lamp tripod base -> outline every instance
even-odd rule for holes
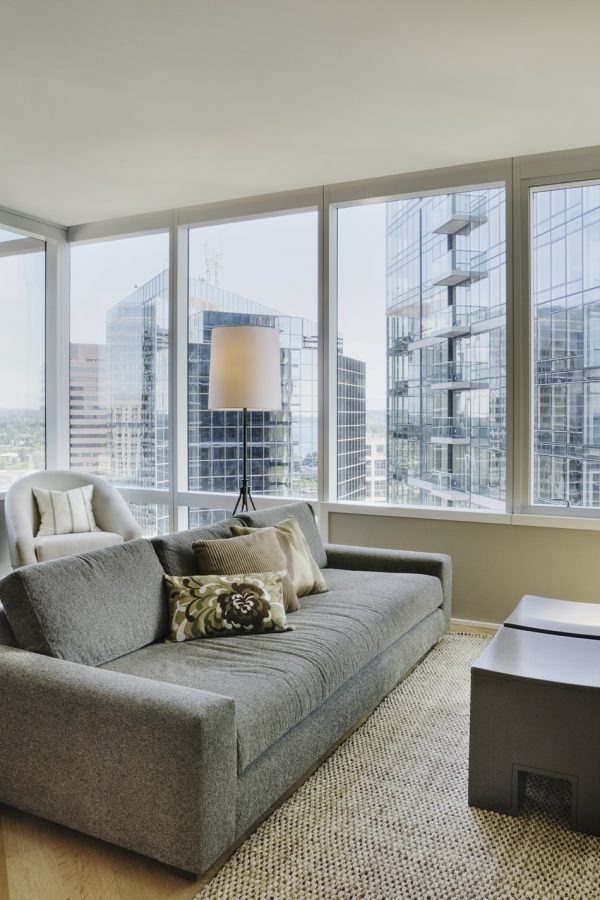
[[[253,500],[249,484],[247,480],[243,480],[240,489],[238,497],[233,511],[232,516],[236,515],[238,511],[243,512],[250,510],[250,505],[253,510],[257,510]]]

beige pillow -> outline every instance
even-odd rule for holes
[[[298,599],[292,582],[286,572],[286,557],[280,547],[276,536],[263,529],[260,534],[248,534],[244,536],[220,539],[199,540],[193,543],[192,548],[195,554],[200,574],[223,575],[231,575],[243,573],[262,573],[283,571],[282,585],[285,611],[292,612],[299,608]]]
[[[321,571],[313,557],[305,537],[298,522],[293,516],[275,525],[260,529],[246,526],[231,526],[232,534],[237,536],[258,533],[273,532],[285,556],[287,563],[287,570],[298,597],[316,593],[325,593],[328,588]]]

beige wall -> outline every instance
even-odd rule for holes
[[[592,531],[529,526],[472,523],[440,520],[336,513],[329,513],[329,541],[336,543],[440,552],[452,555],[454,576],[453,599],[453,617],[486,622],[499,622],[504,620],[523,594],[529,593],[581,601],[600,602],[600,531]]]

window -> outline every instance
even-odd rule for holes
[[[212,328],[224,325],[247,324],[273,326],[280,332],[281,358],[282,411],[251,412],[249,434],[249,464],[253,494],[316,498],[318,475],[318,339],[317,335],[318,293],[317,212],[309,211],[223,224],[209,225],[191,229],[189,235],[188,457],[189,489],[193,491],[238,493],[242,467],[242,429],[240,412],[208,411],[208,379]]]
[[[338,208],[338,396],[337,429],[338,499],[459,508],[504,510],[506,498],[506,303],[505,191],[502,186]]]
[[[6,490],[11,483],[28,473],[45,467],[45,242],[43,242],[6,229],[0,229],[0,305],[2,312],[2,328],[0,332],[0,491]]]
[[[533,318],[533,503],[547,506],[600,508],[599,482],[600,472],[600,183],[536,189],[531,194],[531,287]]]
[[[168,460],[168,235],[158,234],[77,246],[71,250],[70,416],[70,459],[72,468],[105,476],[116,485],[167,489],[169,483]]]

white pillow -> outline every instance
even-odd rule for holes
[[[99,530],[96,525],[92,508],[93,485],[87,485],[64,492],[39,489],[32,489],[39,510],[41,522],[37,533],[37,537],[74,533],[90,532]]]

